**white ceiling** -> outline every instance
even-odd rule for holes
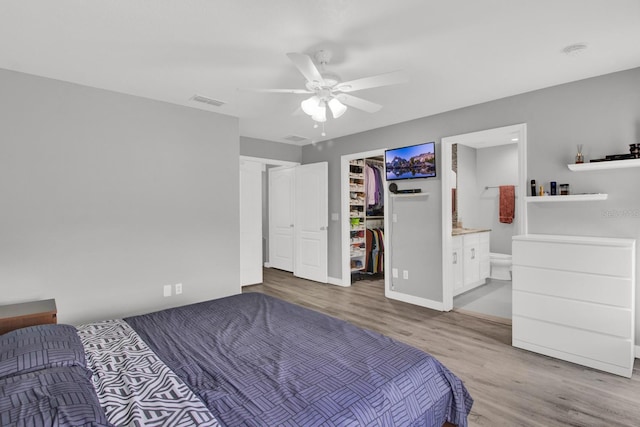
[[[207,110],[238,117],[242,136],[285,142],[284,136],[295,135],[309,138],[300,144],[338,137],[554,85],[640,66],[640,0],[183,0],[0,0],[0,68],[18,71]],[[294,113],[306,95],[255,93],[237,88],[303,88],[305,80],[285,55],[289,52],[313,54],[322,48],[334,52],[327,70],[336,73],[345,81],[401,69],[407,72],[410,83],[360,91],[353,94],[385,106],[380,112],[369,114],[351,108],[340,118],[326,121],[326,137],[321,137],[309,116]],[[190,101],[194,93],[227,102],[219,108]],[[561,49],[573,43],[587,43],[589,48],[579,55],[566,56]]]

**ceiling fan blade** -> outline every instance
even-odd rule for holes
[[[308,55],[296,53],[286,53],[289,58],[309,82],[318,84],[322,85],[324,81],[322,76],[310,57]]]
[[[378,111],[382,108],[382,105],[378,104],[365,100],[361,98],[346,94],[340,94],[336,96],[339,101],[346,105],[350,106],[354,108],[362,110],[369,113],[374,113]]]
[[[257,92],[278,93],[302,94],[308,94],[315,93],[305,89],[270,89],[250,88],[240,88],[240,90]]]
[[[383,86],[398,84],[408,82],[408,77],[404,71],[396,71],[377,75],[340,83],[333,89],[342,92],[350,92]]]

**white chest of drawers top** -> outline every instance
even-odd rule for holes
[[[620,375],[630,377],[633,369],[635,326],[635,239],[625,239],[575,236],[540,235],[525,235],[513,237],[513,326],[512,333],[514,346]]]

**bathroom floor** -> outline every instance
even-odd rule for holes
[[[487,283],[477,288],[455,297],[453,302],[454,308],[463,310],[506,319],[512,319],[512,282],[508,280],[487,279]]]

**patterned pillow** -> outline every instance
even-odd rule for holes
[[[28,426],[89,427],[110,426],[101,407],[90,379],[91,373],[88,369],[78,366],[45,369],[33,372],[18,374],[13,376],[0,379],[0,426]]]
[[[10,376],[53,367],[68,366],[77,366],[86,367],[84,349],[76,330],[72,325],[41,325],[24,328],[9,332],[0,336],[0,379]]]

